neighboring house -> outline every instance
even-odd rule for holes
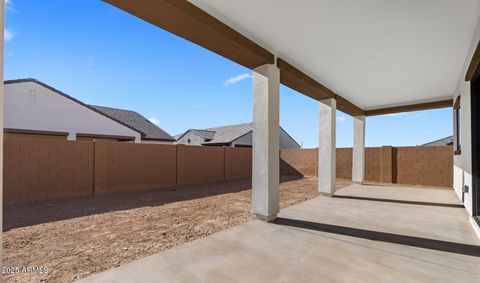
[[[437,140],[427,143],[426,143],[421,146],[446,146],[453,145],[453,136],[454,135],[450,136]]]
[[[175,142],[175,138],[173,137],[140,114],[134,111],[114,108],[106,107],[102,106],[90,105],[90,106],[102,113],[131,127],[135,129],[144,134],[141,139],[142,139],[142,143],[171,143]]]
[[[22,79],[5,81],[4,92],[5,105],[4,112],[4,132],[10,135],[16,135],[42,137],[52,137],[65,138],[69,140],[86,139],[102,139],[133,142],[137,143],[154,141],[173,142],[173,138],[137,113],[132,111],[122,110],[128,118],[106,114],[106,110],[102,111],[98,108],[86,104],[46,84],[34,79]],[[144,118],[144,122],[140,123],[140,117]]]
[[[252,146],[253,123],[245,123],[243,124],[230,125],[212,128],[202,129],[188,129],[185,133],[175,136],[177,144],[195,145],[214,146],[248,147]],[[280,126],[280,148],[283,149],[300,148],[300,145],[285,131]]]

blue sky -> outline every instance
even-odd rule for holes
[[[99,0],[8,0],[6,5],[5,58],[5,79],[33,77],[87,103],[136,110],[146,117],[155,119],[163,129],[173,135],[184,131],[189,128],[204,128],[226,124],[247,122],[252,120],[251,71],[222,57],[142,21]],[[367,146],[395,145],[417,145],[452,134],[452,109],[440,109],[367,118],[366,139]],[[314,147],[318,145],[318,102],[282,86],[281,91],[281,126],[305,147]],[[353,137],[353,122],[351,117],[338,111],[337,116],[337,147],[351,146]]]

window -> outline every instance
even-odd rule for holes
[[[191,143],[191,139],[188,139],[187,142],[189,145]]]
[[[460,155],[461,153],[461,117],[460,96],[458,96],[455,101],[453,109],[454,109],[454,154],[456,155]]]

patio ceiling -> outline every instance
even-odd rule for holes
[[[275,55],[278,59],[282,83],[306,95],[318,100],[336,96],[339,109],[351,115],[375,115],[410,110],[428,109],[449,106],[458,82],[464,75],[465,63],[480,8],[477,0],[354,0],[331,0],[301,1],[277,0],[244,0],[240,1],[206,0],[175,1],[171,0],[140,0],[136,1],[118,0],[105,1],[164,29],[200,45],[249,68],[273,62]]]

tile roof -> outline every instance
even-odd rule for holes
[[[191,129],[181,134],[176,135],[175,137],[177,141],[190,131],[202,137],[205,141],[201,144],[206,145],[226,145],[230,144],[239,138],[253,131],[253,123],[244,123],[240,124],[228,125],[223,126],[203,129]],[[286,134],[300,147],[296,141],[282,128],[280,126],[280,130]]]
[[[205,144],[228,144],[232,142],[242,136],[247,134],[253,130],[253,123],[245,123],[241,124],[229,125],[212,128],[203,129],[206,131],[215,132],[214,136],[212,140],[204,143]]]
[[[210,140],[214,139],[216,133],[215,131],[205,130],[192,129],[191,131],[193,132],[205,140]]]
[[[240,137],[252,131],[253,129],[253,123],[245,123],[241,124],[229,125],[217,127],[204,129],[190,129],[184,133],[175,136],[177,141],[188,132],[192,132],[196,134],[206,141],[201,144],[211,145],[214,144],[229,144]]]
[[[149,140],[154,140],[175,141],[175,138],[174,138],[163,130],[151,122],[146,118],[140,114],[134,111],[94,105],[89,106],[97,110],[114,119],[118,120],[144,134],[143,139]]]
[[[422,146],[441,146],[452,145],[453,143],[453,136],[449,136],[438,140],[423,144]]]

